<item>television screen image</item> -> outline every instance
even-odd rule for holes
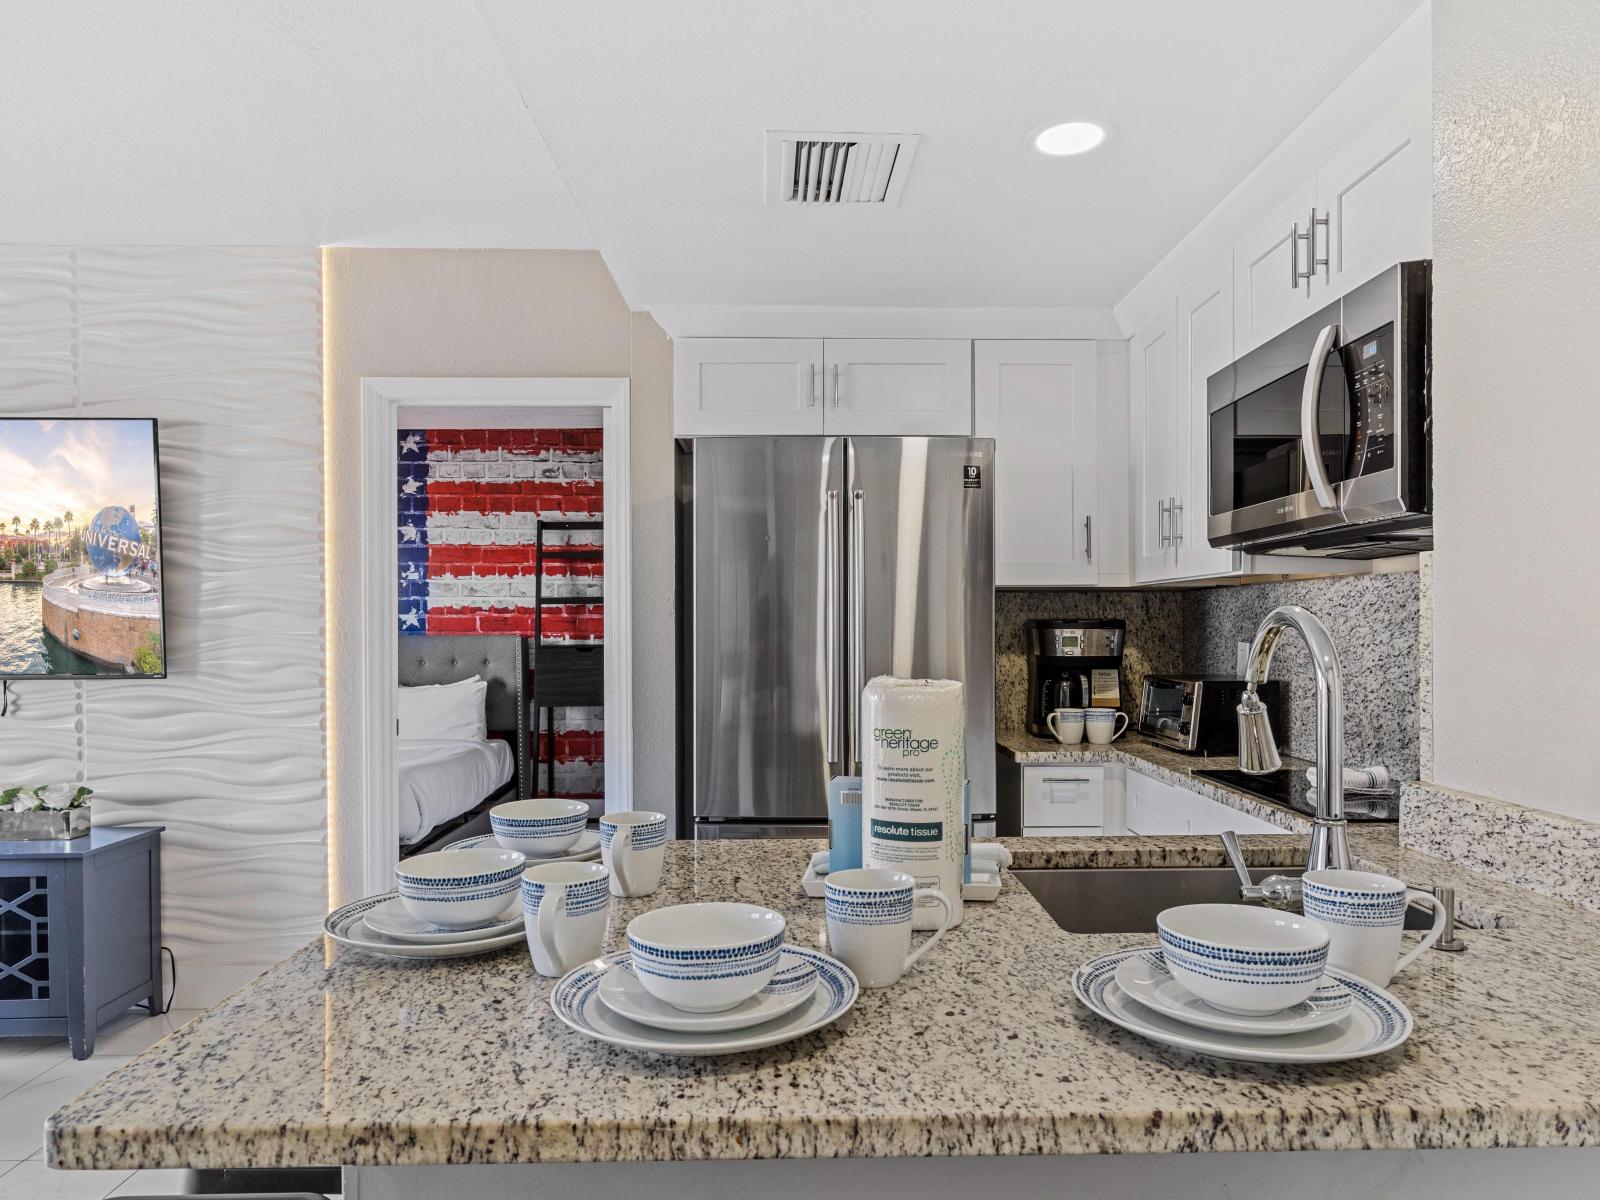
[[[158,436],[154,419],[0,419],[0,678],[158,678],[166,675],[161,562]]]

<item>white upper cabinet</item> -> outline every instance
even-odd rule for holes
[[[1093,341],[1041,340],[1037,341],[979,341],[974,344],[975,435],[996,439],[995,496],[995,565],[997,586],[1053,586],[1097,583],[1103,558],[1095,543],[1107,544],[1098,514],[1099,452],[1097,346]]]
[[[675,342],[675,432],[678,436],[790,434],[905,435],[972,434],[971,342],[953,339],[682,338]]]
[[[823,428],[826,433],[846,435],[972,435],[972,343],[954,339],[828,339],[823,343],[827,400]]]
[[[1316,182],[1310,179],[1257,220],[1233,248],[1235,322],[1241,351],[1267,340],[1307,315],[1310,284],[1308,277],[1306,232],[1316,206]]]
[[[1177,515],[1174,519],[1179,572],[1185,579],[1232,573],[1239,565],[1241,556],[1234,551],[1212,547],[1208,541],[1209,415],[1207,400],[1207,378],[1232,362],[1234,311],[1231,274],[1226,256],[1217,255],[1214,262],[1191,272],[1180,284],[1177,305],[1180,405],[1180,428],[1175,438],[1180,455]]]
[[[1431,257],[1431,96],[1428,87],[1419,87],[1316,175],[1318,202],[1330,219],[1327,278],[1333,295],[1340,295],[1396,262]]]
[[[1134,582],[1157,582],[1177,577],[1179,572],[1176,510],[1184,484],[1180,480],[1182,453],[1178,438],[1185,424],[1185,411],[1180,407],[1176,305],[1168,301],[1136,332],[1130,343],[1131,460],[1133,488],[1132,513],[1133,528],[1132,567]]]
[[[1397,261],[1431,257],[1431,101],[1428,87],[1420,86],[1363,131],[1319,171],[1258,218],[1234,244],[1235,355],[1243,355]]]
[[[688,338],[675,342],[675,431],[678,436],[788,434],[822,434],[825,394],[822,339],[774,338]]]

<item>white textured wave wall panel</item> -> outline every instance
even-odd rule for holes
[[[67,248],[0,247],[0,416],[69,416],[75,414],[78,400],[76,252]],[[50,681],[13,683],[7,717],[0,724],[0,787],[82,778],[82,686]],[[0,521],[8,522],[12,514],[0,511]]]
[[[86,248],[71,252],[70,366],[76,411],[85,416],[156,416],[160,421],[168,680],[28,686],[82,692],[81,711],[53,714],[77,726],[82,773],[96,790],[97,822],[164,824],[165,939],[180,960],[180,1003],[208,1003],[314,936],[326,906],[325,687],[323,637],[322,443],[319,254],[307,250]],[[41,269],[21,253],[0,258],[0,296],[48,282]],[[13,413],[49,412],[51,387],[22,380],[0,400]],[[0,311],[0,339],[24,335],[9,306]],[[41,332],[38,361],[54,364]]]

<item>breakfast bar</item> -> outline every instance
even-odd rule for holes
[[[50,1163],[65,1168],[341,1165],[362,1197],[440,1194],[439,1167],[456,1195],[517,1193],[541,1169],[579,1188],[711,1190],[737,1183],[787,1195],[880,1169],[751,1160],[941,1159],[897,1166],[881,1190],[993,1186],[998,1179],[1058,1188],[1054,1156],[1143,1156],[1075,1162],[1072,1176],[1108,1195],[1128,1194],[1211,1169],[1174,1155],[1227,1151],[1234,1181],[1281,1179],[1308,1170],[1355,1185],[1372,1177],[1465,1181],[1457,1196],[1511,1168],[1503,1156],[1415,1153],[1528,1148],[1561,1178],[1595,1170],[1597,1151],[1565,1149],[1600,1144],[1600,1018],[1591,1001],[1600,983],[1600,917],[1396,848],[1391,830],[1357,846],[1365,865],[1455,886],[1508,927],[1467,931],[1469,952],[1427,955],[1391,986],[1415,1016],[1416,1034],[1400,1049],[1360,1062],[1309,1067],[1255,1066],[1166,1050],[1101,1022],[1073,998],[1071,973],[1092,956],[1153,940],[1149,934],[1074,935],[1063,931],[1012,876],[992,904],[968,904],[964,921],[894,987],[867,991],[839,1022],[787,1045],[721,1058],[671,1058],[630,1052],[584,1039],[558,1022],[548,1003],[552,982],[535,975],[522,947],[448,963],[385,962],[316,941],[53,1115],[46,1130]],[[815,841],[670,843],[661,891],[647,900],[613,900],[606,949],[616,948],[628,919],[653,906],[696,899],[756,901],[786,915],[791,944],[825,946],[823,907],[796,886]],[[1015,839],[1013,868],[1094,869],[1105,866],[1223,865],[1217,838]],[[1253,862],[1291,862],[1304,840],[1289,833],[1243,839]],[[701,1161],[647,1183],[628,1164]],[[1297,1157],[1261,1151],[1377,1151]]]

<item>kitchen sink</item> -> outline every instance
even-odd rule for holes
[[[1157,915],[1166,908],[1184,904],[1214,902],[1240,902],[1238,875],[1230,868],[1091,868],[1087,869],[1024,869],[1011,872],[1035,897],[1061,928],[1074,933],[1154,932]],[[1432,915],[1408,906],[1405,925],[1408,930],[1430,928]],[[1250,872],[1257,882],[1272,874],[1299,877],[1303,868],[1261,868]]]

